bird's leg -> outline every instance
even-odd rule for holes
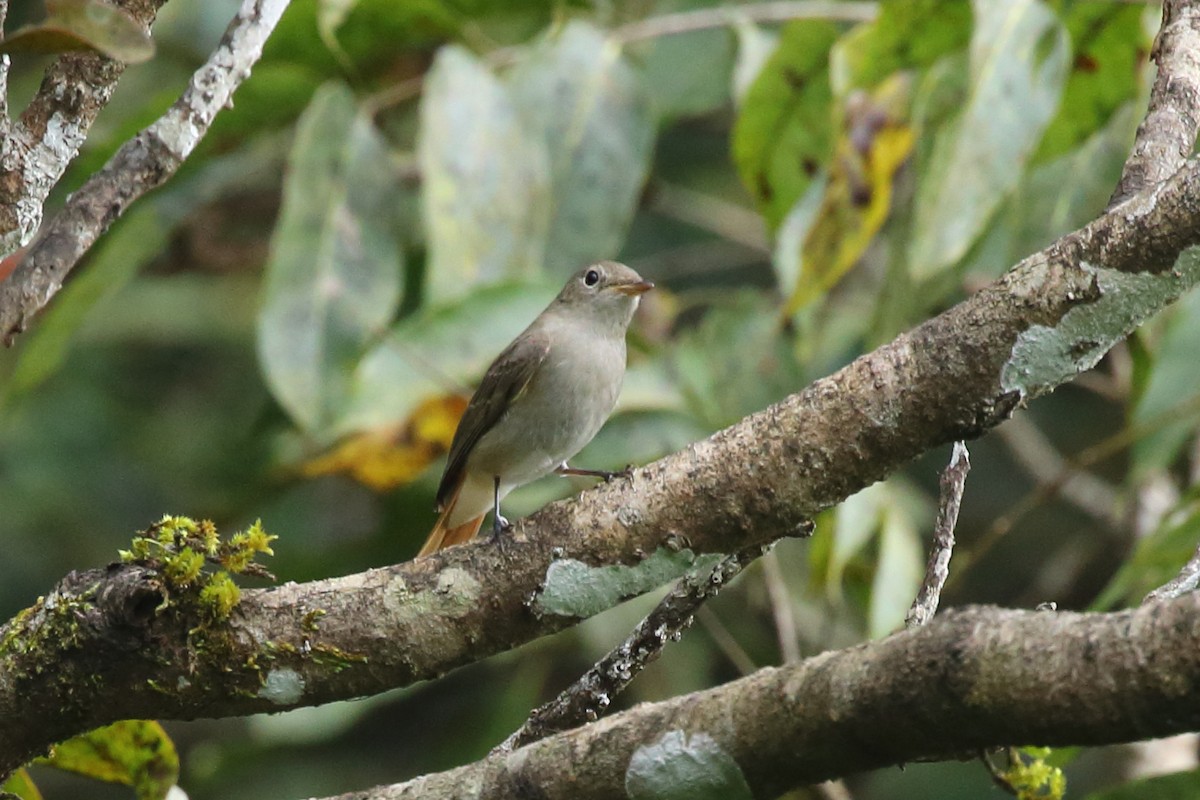
[[[499,494],[500,476],[496,475],[494,479],[493,529],[492,537],[492,541],[498,542],[503,532],[511,529],[512,525],[500,512],[500,498]]]
[[[634,466],[631,464],[618,471],[592,470],[576,468],[572,467],[564,460],[555,470],[556,474],[563,476],[586,476],[602,478],[606,483],[617,477],[631,477]]]

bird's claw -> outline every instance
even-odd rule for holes
[[[495,543],[499,542],[503,534],[513,529],[513,524],[504,516],[496,514],[493,521],[491,541]]]
[[[633,464],[627,464],[623,469],[616,471],[606,471],[603,475],[603,480],[607,483],[616,478],[631,478],[635,467]]]

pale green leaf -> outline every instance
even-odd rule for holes
[[[1119,786],[1090,793],[1083,800],[1193,800],[1200,795],[1200,770],[1189,770],[1130,781]]]
[[[734,13],[735,23],[734,29],[737,35],[737,54],[732,77],[733,98],[740,103],[778,45],[779,37],[777,33],[766,30],[754,24],[743,15]]]
[[[352,397],[346,414],[337,424],[338,431],[345,432],[376,428],[407,418],[419,402],[457,390],[468,395],[475,382],[503,347],[535,318],[555,295],[556,289],[548,284],[508,284],[482,288],[459,301],[434,307],[400,322],[364,356],[354,375]]]
[[[359,113],[351,93],[343,86],[330,84],[320,89],[300,122],[291,156],[280,218],[273,237],[259,322],[258,351],[270,390],[299,426],[313,434],[328,426],[345,403],[350,376],[369,341],[380,332],[395,313],[401,289],[401,251],[395,235],[392,204],[399,189],[399,177],[384,143],[365,115]]]
[[[418,162],[424,182],[423,203],[429,253],[427,261],[427,298],[436,303],[460,297],[475,285],[538,275],[542,269],[551,214],[550,167],[545,142],[527,131],[510,92],[479,60],[461,47],[449,46],[441,49],[428,76],[421,107]]]
[[[1166,329],[1153,358],[1148,382],[1135,407],[1132,420],[1134,425],[1145,425],[1165,415],[1173,409],[1200,399],[1200,370],[1196,347],[1200,342],[1200,289],[1192,289],[1171,310]],[[1192,413],[1158,428],[1136,442],[1133,449],[1134,468],[1140,472],[1166,468],[1174,461],[1190,438],[1196,435],[1198,413]]]
[[[633,43],[627,47],[630,57],[640,66],[644,84],[657,114],[667,120],[683,116],[694,116],[713,112],[723,107],[730,100],[730,84],[734,61],[734,39],[725,29],[707,29],[649,39]],[[695,69],[696,53],[704,53],[704,69]]]
[[[706,733],[670,730],[655,741],[637,748],[630,759],[625,776],[625,790],[631,800],[749,800],[754,797],[736,760]]]
[[[902,626],[906,613],[916,594],[922,580],[924,559],[921,537],[909,509],[895,491],[891,491],[888,501],[882,509],[882,521],[879,550],[868,610],[868,634],[872,639],[885,636]],[[889,484],[890,491],[896,488]]]
[[[760,293],[748,291],[732,295],[726,305],[712,309],[699,324],[681,336],[674,352],[678,385],[692,414],[711,429],[723,427],[786,396],[804,385],[804,375],[783,334],[776,303]]]
[[[20,28],[0,40],[0,53],[22,52],[57,53],[83,49],[91,49],[117,60],[130,64],[147,61],[155,54],[154,42],[144,27],[125,10],[105,0],[46,0],[47,18],[40,23]]]
[[[1067,73],[1069,43],[1064,29],[1052,13],[1036,0],[1015,0],[1005,3],[976,0],[974,6],[976,22],[970,46],[970,90],[962,115],[938,133],[926,173],[922,174],[917,194],[914,227],[909,253],[910,270],[916,278],[931,278],[959,261],[968,251],[996,210],[1016,187],[1027,162],[1057,108]]]
[[[878,532],[883,508],[889,498],[885,483],[877,483],[854,494],[837,507],[831,548],[825,577],[826,587],[832,597],[839,591],[845,568],[854,557],[860,553]]]
[[[623,60],[619,45],[587,22],[573,21],[555,36],[541,43],[510,75],[507,82],[528,136],[543,143],[550,160],[552,211],[544,261],[546,268],[566,275],[589,261],[617,256],[636,207],[652,153],[655,123],[647,96],[635,71]]]

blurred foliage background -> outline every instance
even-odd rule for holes
[[[758,410],[944,308],[1105,207],[1145,104],[1158,5],[1096,0],[946,0],[716,5],[688,0],[418,0],[293,0],[253,74],[182,172],[115,224],[33,327],[0,357],[0,617],[12,616],[71,569],[101,565],[165,511],[242,527],[259,517],[279,537],[270,567],[283,580],[305,581],[408,559],[428,532],[441,457],[472,385],[494,354],[542,308],[567,274],[585,261],[616,256],[657,282],[631,332],[630,368],[619,411],[577,462],[599,468],[651,461]],[[1199,538],[1200,296],[1194,293],[1114,350],[1097,368],[975,444],[946,602],[1110,608],[1133,603],[1183,564]],[[182,785],[193,799],[267,800],[336,793],[476,760],[626,633],[655,599],[643,597],[561,634],[432,682],[367,700],[279,715],[166,725],[181,753]],[[695,628],[631,686],[623,705],[716,685],[759,667],[888,634],[898,626],[919,582],[945,451],[930,455],[823,516],[812,542],[785,542],[701,613]],[[237,0],[172,0],[159,14],[154,58],[130,68],[52,201],[50,212],[127,138],[163,112],[218,41]],[[995,790],[978,764],[934,764],[861,776],[847,782],[853,798],[978,798]],[[1084,752],[1067,769],[1074,797],[1124,781],[1120,758]],[[46,797],[128,797],[127,791],[33,770]],[[590,484],[550,478],[514,494],[508,507],[518,516]],[[51,57],[18,53],[13,60],[9,105],[21,108]],[[43,20],[36,2],[10,8],[8,31]]]

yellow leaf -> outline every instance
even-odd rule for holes
[[[384,491],[414,480],[431,463],[448,450],[458,423],[468,402],[458,395],[447,395],[423,401],[402,424],[389,429],[364,432],[345,440],[332,451],[308,462],[301,469],[306,477],[337,473],[347,473],[360,482],[378,491]]]
[[[904,118],[908,94],[907,76],[897,75],[886,81],[872,94],[857,92],[845,103],[844,120],[824,197],[801,248],[801,266],[797,285],[788,302],[786,313],[790,316],[831,288],[858,262],[882,227],[891,208],[895,174],[912,152],[915,136]]]
[[[179,763],[174,744],[156,721],[126,720],[82,735],[55,746],[45,764],[103,781],[134,787],[137,800],[163,800],[178,778]]]
[[[0,788],[0,792],[7,792],[23,800],[42,800],[42,796],[25,769],[18,769]]]

